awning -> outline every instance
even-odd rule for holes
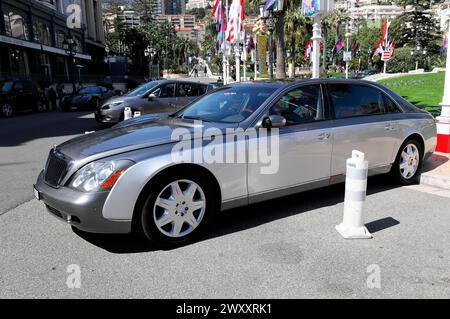
[[[62,49],[44,45],[37,43],[19,39],[7,36],[0,35],[0,43],[4,43],[33,49],[41,51],[59,54],[64,56],[68,56],[68,54]],[[91,56],[87,54],[77,53],[75,56],[75,58],[87,60],[91,60]]]

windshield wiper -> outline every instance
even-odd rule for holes
[[[210,120],[201,118],[202,117],[188,116],[181,116],[178,118],[184,119],[199,120],[205,122],[211,122]]]

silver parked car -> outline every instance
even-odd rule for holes
[[[95,113],[96,120],[101,123],[110,123],[114,124],[124,120],[124,111],[125,107],[130,107],[133,112],[138,110],[141,114],[164,113],[173,113],[213,89],[213,85],[209,84],[186,81],[164,80],[158,80],[149,82],[122,96],[112,98],[107,100],[96,108]]]
[[[402,185],[412,183],[418,175],[421,164],[434,150],[436,143],[435,119],[429,114],[415,107],[388,89],[376,83],[354,80],[320,79],[287,84],[278,82],[252,82],[223,86],[166,118],[144,117],[129,120],[109,129],[71,139],[51,150],[44,170],[40,173],[35,186],[36,196],[44,202],[50,213],[83,231],[102,233],[126,233],[136,230],[150,240],[163,245],[178,245],[189,241],[202,233],[216,212],[344,181],[345,162],[353,149],[364,152],[369,162],[370,175],[390,172]],[[244,162],[209,163],[194,161],[177,162],[173,160],[174,147],[179,141],[170,136],[179,128],[187,135],[194,148],[211,143],[211,139],[202,139],[199,145],[197,137],[187,134],[197,130],[204,132],[212,127],[225,137],[230,128],[237,129],[266,128],[272,133],[279,129],[279,154],[277,171],[264,175],[260,169],[267,163],[250,162],[250,139],[244,143]],[[260,141],[263,135],[257,135],[255,140]]]

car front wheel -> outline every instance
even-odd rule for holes
[[[214,193],[208,185],[208,181],[203,177],[196,174],[185,172],[163,178],[152,186],[152,190],[146,199],[137,222],[143,235],[150,241],[163,246],[174,246],[184,244],[193,240],[199,236],[205,229],[215,209]]]
[[[11,104],[7,103],[5,104],[3,104],[2,108],[2,112],[3,116],[7,117],[11,117],[13,114],[13,108]]]
[[[392,173],[394,177],[400,184],[407,185],[414,183],[417,179],[422,162],[422,155],[423,153],[421,145],[417,140],[411,139],[413,140],[409,140],[403,144],[398,153],[396,160],[392,169]]]

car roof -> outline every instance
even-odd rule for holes
[[[271,87],[275,88],[286,87],[299,84],[317,83],[321,83],[325,84],[330,83],[354,84],[352,85],[361,84],[366,84],[379,87],[384,87],[376,82],[359,79],[332,78],[307,78],[309,79],[289,80],[265,80],[242,82],[235,82],[227,85],[232,86],[236,86],[251,85],[263,87]]]

